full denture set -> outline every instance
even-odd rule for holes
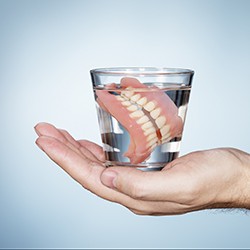
[[[178,109],[171,99],[162,91],[156,87],[150,88],[133,78],[126,77],[121,79],[121,91],[114,96],[109,89],[105,90],[96,90],[97,100],[101,108],[108,112],[119,121],[122,126],[129,132],[130,138],[130,144],[128,149],[124,156],[129,158],[131,163],[134,164],[141,163],[147,159],[156,146],[160,145],[169,141],[175,137],[181,135],[183,127],[182,119],[178,115]],[[137,88],[143,91],[138,92]],[[111,88],[112,84],[108,86]]]

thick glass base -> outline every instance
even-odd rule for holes
[[[129,167],[136,168],[143,171],[158,171],[162,170],[167,163],[154,163],[136,164],[125,163],[113,161],[106,161],[105,164],[106,167],[119,166],[125,167]]]

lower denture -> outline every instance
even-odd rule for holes
[[[157,145],[159,145],[169,141],[176,136],[181,134],[183,127],[182,119],[178,115],[178,109],[170,98],[162,91],[157,88],[152,91],[146,92],[134,93],[136,88],[143,89],[148,88],[136,79],[126,77],[121,80],[121,87],[124,89],[120,95],[114,95],[109,93],[110,90],[96,90],[97,101],[104,110],[108,112],[119,121],[122,126],[129,132],[130,138],[130,142],[129,147],[124,156],[129,158],[131,163],[134,164],[140,163],[146,160]]]

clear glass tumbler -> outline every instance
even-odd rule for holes
[[[179,154],[183,131],[194,71],[187,69],[164,68],[142,67],[134,67],[126,68],[118,67],[116,68],[106,68],[94,69],[90,71],[93,87],[97,110],[101,136],[106,159],[105,166],[129,166],[138,168],[145,171],[160,170],[169,162],[177,158]]]

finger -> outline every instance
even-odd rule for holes
[[[37,145],[58,165],[65,171],[74,179],[84,187],[90,191],[103,198],[112,201],[117,202],[131,208],[134,200],[127,196],[109,188],[103,185],[100,180],[100,176],[102,172],[105,168],[100,164],[92,161],[88,158],[78,154],[66,145],[60,141],[55,138],[50,137],[46,136],[40,136],[36,141]]]
[[[89,159],[85,158],[83,158],[82,154],[81,156],[65,144],[56,138],[42,135],[36,140],[36,143],[48,156],[78,182],[84,177],[83,175],[87,176],[91,169],[91,164],[92,164]],[[80,165],[81,163],[84,167],[84,171],[83,172],[81,168],[80,170]]]
[[[171,202],[155,202],[157,201],[151,202],[147,201],[143,201],[142,205],[137,207],[136,209],[130,209],[132,212],[138,215],[152,215],[156,216],[169,215],[175,215],[184,214],[188,212],[194,211],[199,209],[200,208],[195,208],[182,204],[175,203]]]
[[[60,129],[59,130],[69,142],[73,145],[86,157],[94,161],[98,162],[100,160],[88,149],[90,148],[84,147],[69,134],[66,130]],[[89,143],[91,143],[90,141]]]
[[[69,142],[77,148],[86,156],[91,159],[95,161],[103,161],[102,155],[103,157],[103,151],[101,147],[94,143],[86,140],[82,140],[76,141],[66,130],[60,129],[60,131]],[[94,152],[91,152],[92,151]]]
[[[66,130],[60,129],[60,131],[68,141],[69,142],[74,146],[86,157],[93,161],[98,162],[99,162],[98,158],[91,152],[90,153],[89,149],[84,147],[69,134]]]
[[[177,198],[180,203],[184,203],[190,199],[189,194],[192,194],[194,186],[192,180],[188,179],[186,174],[179,171],[173,167],[165,171],[147,172],[143,172],[134,168],[116,167],[106,169],[101,176],[101,180],[103,184],[129,196],[137,200],[154,201],[166,201],[175,202]]]
[[[67,131],[63,129],[59,129],[59,130],[69,142],[77,148],[81,148],[79,147],[81,146],[79,142],[74,139],[68,132],[69,131]]]
[[[40,136],[36,142],[43,151],[56,163],[81,185],[93,193],[107,200],[119,203],[123,205],[132,211],[136,214],[145,215],[163,215],[180,214],[184,213],[188,210],[183,206],[169,202],[160,202],[148,201],[136,200],[126,195],[111,189],[103,185],[100,179],[101,174],[105,168],[99,164],[91,161],[87,158],[80,156],[64,144],[56,139],[51,137],[44,136]]]
[[[98,159],[99,158],[95,156],[94,152],[91,152],[89,149],[82,146],[81,145],[79,149],[82,154],[86,157],[93,161],[97,162],[102,165],[104,166],[104,163]]]
[[[56,163],[64,170],[74,179],[84,187],[93,193],[107,200],[119,203],[123,205],[132,211],[137,214],[160,214],[158,215],[176,213],[172,211],[174,211],[173,204],[168,206],[173,210],[168,212],[164,211],[164,202],[160,203],[134,200],[134,199],[116,191],[104,186],[100,180],[100,176],[105,168],[99,164],[91,161],[87,158],[80,156],[64,144],[56,139],[51,137],[44,136],[40,136],[36,142],[43,151]]]
[[[175,203],[175,201],[169,201],[163,200],[165,201],[146,200],[142,200],[140,196],[139,200],[137,197],[133,198],[131,197],[133,201],[128,203],[122,202],[121,203],[134,213],[140,215],[171,215],[184,214],[184,213],[192,211],[197,210],[197,207],[196,207],[191,204],[181,204],[178,199]],[[113,175],[111,170],[106,172],[110,174],[109,178],[112,178]]]
[[[87,140],[79,140],[80,145],[84,147],[85,148],[86,148],[94,154],[97,159],[103,162],[105,159],[105,157],[102,147],[101,147],[95,143],[92,142]]]
[[[39,136],[45,135],[46,136],[55,138],[60,141],[66,145],[74,151],[79,154],[81,154],[80,150],[78,148],[81,146],[76,142],[77,143],[72,143],[73,139],[74,141],[73,137],[70,137],[68,133],[67,137],[64,135],[66,135],[66,131],[63,132],[61,131],[51,124],[45,123],[40,123],[35,126],[35,130]],[[69,137],[69,141],[68,139]]]

